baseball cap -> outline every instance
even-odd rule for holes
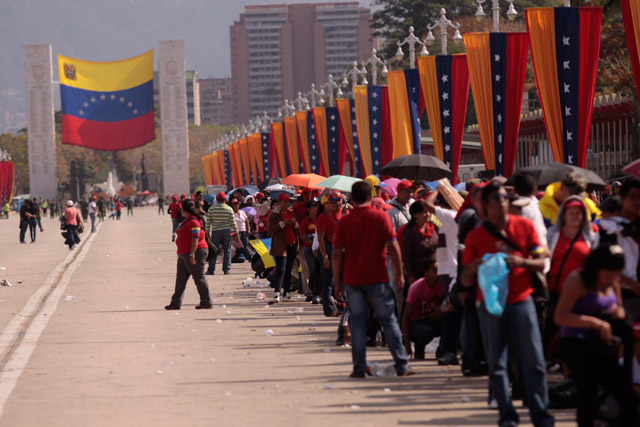
[[[186,194],[182,193],[180,197],[181,198],[186,198]]]
[[[255,194],[255,198],[257,199],[261,199],[265,198],[265,195],[261,192],[259,192]]]
[[[616,188],[621,186],[622,185],[620,181],[615,181],[611,184],[611,188]]]
[[[66,203],[67,206],[73,206],[73,204],[74,204],[72,200],[67,200]]]
[[[565,210],[571,207],[579,207],[585,210],[585,206],[583,202],[574,199],[567,202],[564,207]]]
[[[226,200],[227,197],[225,193],[221,192],[219,192],[216,197],[217,200]]]
[[[173,197],[172,195],[172,200],[177,201],[178,200],[178,196],[174,195]]]
[[[417,188],[416,186],[409,181],[407,180],[401,180],[397,185],[397,191],[408,189],[413,189]]]
[[[277,200],[280,201],[290,201],[291,199],[288,193],[282,193],[278,196]]]
[[[337,191],[333,191],[327,195],[327,201],[330,202],[337,202],[342,200],[342,195],[339,191],[335,190]]]
[[[374,197],[371,202],[371,206],[377,209],[384,210],[386,211],[392,209],[392,206],[386,204],[384,200],[380,197]]]

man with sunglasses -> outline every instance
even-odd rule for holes
[[[526,396],[532,422],[536,426],[552,426],[555,419],[548,413],[549,403],[546,378],[546,367],[535,307],[532,297],[532,271],[543,271],[548,251],[541,243],[533,222],[526,218],[509,215],[509,198],[503,185],[493,180],[483,188],[481,198],[486,216],[484,222],[467,235],[462,261],[464,268],[461,278],[462,286],[472,287],[485,254],[501,252],[507,253],[506,264],[509,269],[508,284],[508,294],[505,309],[501,316],[490,314],[484,307],[482,290],[477,291],[477,300],[480,304],[478,311],[485,351],[489,365],[490,383],[498,403],[500,415],[499,426],[517,426],[520,421],[509,392],[509,380],[507,368],[508,345],[515,348],[523,376]]]

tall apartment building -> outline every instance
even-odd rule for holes
[[[245,122],[266,111],[271,115],[276,113],[286,99],[293,100],[299,92],[308,92],[312,83],[320,85],[326,82],[328,75],[332,73],[336,80],[340,81],[344,72],[351,68],[353,61],[361,61],[369,55],[372,47],[372,32],[369,26],[371,14],[369,9],[360,7],[358,2],[339,3],[283,4],[245,6],[245,10],[230,28],[232,79],[232,89],[234,101],[233,121],[237,123]]]
[[[218,78],[209,77],[211,78],[198,79],[200,91],[200,112],[202,124],[217,124],[223,126],[227,126],[233,124],[233,100],[231,90],[232,82],[230,77]]]
[[[187,108],[188,114],[188,123],[197,125],[201,125],[200,102],[200,94],[197,71],[187,70],[186,73]],[[159,79],[158,72],[154,71],[153,89],[154,91],[154,104],[158,110],[159,108]]]

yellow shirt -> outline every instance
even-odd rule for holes
[[[543,198],[539,202],[540,210],[545,221],[553,225],[555,224],[557,218],[559,207],[555,200],[554,195],[559,189],[561,185],[561,182],[555,182],[546,187]],[[589,212],[590,220],[601,218],[601,212],[592,200],[587,195],[583,200]]]

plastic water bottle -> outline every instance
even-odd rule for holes
[[[375,346],[379,348],[383,346],[383,337],[381,329],[376,332],[375,341]]]
[[[372,376],[384,377],[397,376],[394,363],[395,362],[379,363],[375,362],[369,365],[370,371]]]

